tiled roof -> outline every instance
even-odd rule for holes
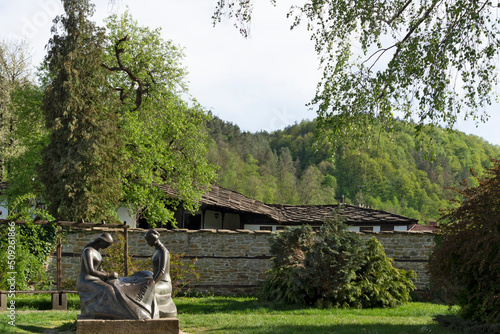
[[[275,220],[279,220],[276,210],[272,206],[256,200],[251,199],[239,193],[220,187],[216,185],[212,185],[212,189],[202,196],[201,203],[208,205],[213,205],[232,209],[237,211],[248,212],[265,215]]]
[[[337,208],[337,205],[283,205],[269,204],[251,199],[241,194],[216,185],[212,185],[211,189],[201,197],[201,204],[221,207],[241,212],[246,212],[265,215],[278,223],[290,225],[293,224],[316,223],[322,223],[324,220],[332,215],[333,210]],[[383,211],[364,208],[348,205],[343,205],[344,207],[342,215],[346,218],[346,224],[365,224],[369,225],[374,223],[381,224],[388,224],[405,225],[416,224],[418,220]],[[170,195],[175,196],[174,192],[166,187],[161,186],[161,188]]]
[[[280,222],[290,224],[315,223],[323,222],[326,218],[331,217],[333,212],[339,205],[300,205],[296,206],[292,205],[273,205],[279,213]],[[404,225],[417,223],[418,220],[383,211],[365,208],[344,204],[341,215],[346,219],[344,223],[351,224],[371,224],[375,223],[382,224],[399,224]]]

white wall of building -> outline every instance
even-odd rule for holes
[[[231,213],[226,213],[224,217],[224,229],[232,229],[230,230],[240,229],[240,218],[239,214]]]
[[[117,210],[117,214],[119,218],[120,222],[124,222],[132,228],[136,228],[137,222],[136,216],[135,214],[131,215],[129,208],[125,207],[119,207]]]
[[[207,210],[206,212],[205,210],[204,221],[204,228],[207,229],[222,229],[222,216],[221,212],[217,211]]]
[[[243,228],[251,231],[266,230],[272,229],[271,230],[272,232],[276,231],[277,227],[276,225],[261,225],[245,224]]]
[[[403,226],[396,226],[394,227],[394,231],[407,231],[408,229],[409,228],[405,225]]]
[[[3,202],[0,201],[0,219],[6,219],[7,215],[8,215],[8,211],[7,204]]]

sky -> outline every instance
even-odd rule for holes
[[[163,37],[183,47],[185,55],[184,64],[187,68],[190,94],[203,106],[222,119],[236,124],[244,131],[273,131],[316,116],[316,112],[307,105],[314,96],[317,84],[321,77],[321,72],[318,68],[319,63],[310,36],[304,26],[290,31],[291,21],[285,17],[289,7],[296,0],[278,1],[276,8],[267,0],[254,1],[254,15],[250,28],[250,38],[243,38],[228,19],[213,27],[211,17],[217,1],[197,0],[116,0],[114,5],[107,0],[95,0],[96,12],[92,20],[103,26],[103,19],[113,13],[121,13],[128,8],[139,24],[155,28],[161,27]],[[46,52],[45,47],[51,35],[52,18],[63,12],[60,0],[35,0],[7,1],[0,1],[0,40],[12,41],[29,40],[34,64],[40,64]],[[493,144],[500,145],[500,135],[497,129],[500,124],[500,103],[487,108],[490,117],[489,121],[476,126],[475,122],[459,120],[456,128],[461,131],[479,136]]]

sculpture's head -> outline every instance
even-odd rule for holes
[[[102,234],[95,240],[99,242],[100,242],[102,250],[112,245],[113,241],[112,236],[108,233],[106,232]]]
[[[147,231],[145,235],[145,238],[149,246],[154,246],[159,240],[159,236],[160,236],[159,232],[154,229],[151,229]]]

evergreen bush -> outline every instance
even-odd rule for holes
[[[365,244],[359,236],[347,230],[347,226],[340,221],[337,213],[334,219],[325,222],[318,233],[314,233],[310,226],[306,225],[287,229],[275,235],[271,240],[272,267],[267,273],[267,277],[261,284],[259,294],[262,298],[287,303],[313,305],[319,307],[354,307],[359,308],[382,307],[393,307],[410,300],[410,292],[415,289],[412,279],[414,272],[393,268],[391,259],[387,258],[383,248],[376,238],[372,238]]]

